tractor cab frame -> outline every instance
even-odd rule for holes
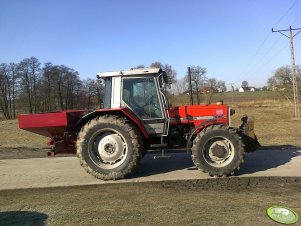
[[[164,87],[168,80],[167,77],[166,72],[156,68],[150,68],[148,69],[138,69],[125,71],[115,72],[98,73],[97,78],[102,80],[105,87],[104,104],[104,109],[111,109],[128,108],[134,113],[136,117],[140,119],[144,126],[147,132],[151,136],[168,136],[168,105],[167,100],[163,92]]]

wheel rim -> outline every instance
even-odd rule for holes
[[[128,150],[128,146],[124,136],[117,131],[113,129],[109,130],[101,130],[90,139],[89,146],[89,154],[94,163],[104,169],[113,169],[121,165],[125,160],[127,156]]]
[[[205,143],[203,151],[203,156],[206,162],[210,165],[216,167],[224,167],[228,165],[233,160],[235,153],[235,149],[233,143],[228,139],[224,137],[213,137],[205,142]]]

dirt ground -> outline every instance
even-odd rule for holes
[[[57,188],[14,190],[0,191],[0,225],[57,225],[278,225],[266,216],[266,209],[274,204],[291,208],[300,215],[301,209],[300,203],[301,197],[300,189],[301,185],[301,178],[292,178],[288,179],[280,178],[224,178],[218,179],[180,181],[127,184],[100,185]],[[299,221],[294,225],[301,225]]]

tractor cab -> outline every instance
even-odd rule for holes
[[[166,135],[168,126],[167,119],[167,115],[166,111],[168,104],[163,92],[164,87],[167,82],[166,72],[158,68],[145,68],[141,69],[136,69],[124,71],[98,73],[96,78],[103,80],[105,86],[104,109],[126,108],[130,109],[143,123],[149,135],[157,136]]]

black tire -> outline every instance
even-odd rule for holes
[[[235,130],[225,126],[221,125],[214,125],[206,128],[201,131],[195,138],[191,149],[192,153],[192,159],[195,165],[202,171],[207,173],[211,176],[219,177],[233,175],[235,171],[239,170],[242,163],[244,162],[245,148],[241,138]]]
[[[93,119],[83,126],[78,135],[77,148],[77,155],[80,161],[80,163],[87,172],[100,179],[105,180],[114,180],[121,179],[132,173],[140,161],[143,148],[142,139],[140,133],[135,127],[128,123],[122,118],[118,116],[110,116],[106,115]]]

